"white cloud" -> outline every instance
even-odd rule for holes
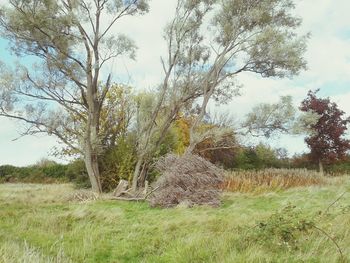
[[[49,155],[50,148],[58,144],[54,138],[47,136],[26,136],[14,141],[14,139],[19,138],[19,123],[2,117],[0,119],[0,165],[7,164],[17,165],[22,166],[32,164],[42,158],[56,159]]]
[[[122,33],[126,34],[133,39],[138,47],[136,61],[132,61],[125,59],[119,60],[115,60],[113,64],[113,72],[118,72],[114,75],[123,74],[122,81],[129,80],[128,75],[129,73],[131,77],[131,84],[140,89],[153,87],[159,83],[162,73],[161,58],[166,52],[166,44],[163,38],[164,27],[173,15],[175,7],[176,1],[172,0],[152,0],[150,3],[150,12],[146,15],[128,18],[122,20],[112,29],[115,34]]]
[[[331,0],[320,0],[316,2],[312,1],[302,1],[298,3],[297,10],[303,19],[303,30],[311,32],[312,36],[309,42],[308,50],[306,57],[309,63],[309,70],[301,76],[320,85],[326,82],[345,80],[349,80],[350,70],[350,21],[348,18],[348,10],[350,10],[350,2],[347,0],[338,0],[336,3]]]
[[[240,77],[240,81],[244,84],[241,97],[234,98],[232,102],[223,108],[228,112],[241,119],[255,104],[262,102],[276,102],[280,96],[289,94],[293,96],[297,105],[306,95],[308,90],[319,88],[331,83],[342,85],[350,84],[350,20],[348,14],[350,7],[350,0],[320,0],[316,1],[308,0],[296,0],[296,14],[302,17],[303,24],[299,31],[303,33],[311,32],[312,36],[309,42],[306,58],[308,62],[309,70],[292,80],[268,79],[263,79],[256,75],[243,73]],[[175,0],[151,0],[151,12],[147,15],[124,20],[114,28],[115,32],[122,32],[134,39],[139,48],[137,54],[137,60],[133,62],[126,60],[117,60],[109,66],[113,70],[116,80],[128,80],[130,75],[130,83],[140,89],[154,87],[159,81],[162,75],[160,56],[164,55],[166,50],[162,36],[165,23],[170,19],[174,11]],[[1,124],[8,123],[0,126],[0,163],[11,163],[24,164],[32,162],[46,155],[50,147],[54,144],[54,140],[45,138],[36,139],[29,137],[10,143],[9,134],[16,136],[16,126],[0,118]],[[307,150],[302,138],[282,137],[274,143],[287,147],[290,152],[301,152]],[[345,86],[337,91],[341,93],[330,98],[339,104],[340,108],[350,114],[350,95]],[[325,90],[322,94],[333,94],[330,86],[329,90]],[[1,4],[6,0],[0,0]]]
[[[308,90],[323,87],[322,94],[330,95],[332,101],[337,102],[340,108],[350,115],[350,93],[343,92],[348,88],[344,85],[350,85],[350,21],[348,18],[348,10],[350,10],[350,1],[346,0],[340,0],[336,3],[331,0],[320,0],[316,1],[297,1],[296,12],[303,20],[303,25],[299,31],[304,34],[311,31],[311,37],[308,44],[308,50],[305,56],[308,63],[308,70],[292,80],[286,80],[264,79],[252,74],[241,74],[240,79],[244,85],[243,96],[233,100],[225,109],[229,112],[242,117],[249,112],[253,105],[263,102],[276,102],[281,95],[292,95],[297,106],[303,98],[305,98]],[[278,147],[284,147],[288,149],[290,153],[298,153],[307,151],[306,144],[301,136],[282,136],[269,142]],[[341,94],[333,97],[332,84],[338,84],[338,90]]]

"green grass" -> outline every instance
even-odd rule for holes
[[[350,178],[342,178],[327,186],[296,188],[291,190],[258,194],[224,193],[223,204],[220,208],[198,207],[190,209],[183,207],[171,209],[151,209],[147,203],[136,203],[101,200],[82,203],[66,201],[74,190],[71,185],[48,185],[6,184],[0,185],[0,262],[8,263],[15,262],[176,262],[326,262],[341,262],[340,254],[332,241],[317,230],[311,230],[296,236],[296,247],[281,243],[278,236],[267,236],[255,226],[261,221],[268,222],[271,215],[291,204],[301,211],[301,218],[315,218],[316,225],[327,232],[341,248],[346,262],[350,261]],[[323,211],[346,190],[345,195],[329,209],[329,213],[319,215],[319,211]]]

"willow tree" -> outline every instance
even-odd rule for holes
[[[209,101],[217,94],[225,95],[235,87],[239,75],[244,72],[250,72],[258,74],[265,78],[274,77],[282,78],[294,76],[307,66],[302,56],[306,48],[306,36],[300,36],[295,32],[301,23],[301,19],[293,15],[294,4],[292,0],[265,0],[261,1],[251,0],[225,0],[223,1],[214,1],[213,14],[209,29],[209,34],[203,33],[203,38],[207,40],[207,48],[211,50],[212,59],[208,61],[207,70],[200,83],[200,87],[203,92],[203,98],[200,104],[198,114],[193,123],[191,129],[190,145],[188,151],[192,151],[197,143],[201,140],[202,135],[195,130],[205,115]]]
[[[235,95],[239,87],[238,76],[244,72],[250,72],[258,74],[265,78],[272,77],[284,78],[296,75],[307,66],[302,56],[306,49],[307,35],[298,35],[296,32],[302,21],[293,14],[294,5],[292,0],[177,0],[177,6],[174,17],[166,27],[164,37],[169,51],[162,59],[164,78],[158,90],[157,100],[154,104],[154,109],[146,120],[142,134],[139,138],[139,161],[135,170],[134,181],[134,189],[137,185],[137,179],[144,156],[151,155],[154,148],[162,140],[166,131],[179,112],[188,112],[193,118],[190,130],[190,143],[186,152],[192,152],[197,144],[215,131],[209,131],[201,132],[198,128],[206,113],[208,103],[213,99],[220,103],[227,101]]]
[[[22,121],[27,124],[25,134],[47,133],[56,136],[63,143],[78,152],[83,156],[93,191],[101,192],[100,174],[98,164],[98,157],[100,153],[102,135],[100,128],[100,119],[106,96],[111,86],[112,76],[107,67],[109,61],[123,55],[134,58],[136,48],[134,42],[123,34],[114,34],[113,29],[117,22],[125,17],[144,13],[148,11],[147,0],[10,0],[0,8],[0,24],[1,36],[9,41],[12,49],[17,55],[35,57],[35,64],[31,67],[20,65],[11,68],[1,64],[0,93],[0,115]],[[72,133],[77,135],[73,140]]]

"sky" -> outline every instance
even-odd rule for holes
[[[296,8],[295,13],[303,19],[303,23],[300,29],[300,33],[311,32],[311,37],[308,42],[308,50],[305,56],[309,69],[292,79],[263,79],[259,76],[249,73],[244,73],[239,76],[239,81],[244,85],[240,97],[236,97],[229,103],[220,109],[242,120],[255,104],[266,102],[270,103],[277,102],[280,96],[291,95],[296,106],[305,98],[308,90],[320,89],[320,96],[329,96],[336,104],[350,116],[350,20],[348,14],[350,7],[350,0],[295,0]],[[114,28],[115,32],[122,32],[133,38],[138,46],[136,62],[124,59],[116,61],[109,66],[114,74],[115,81],[126,81],[138,89],[147,89],[153,87],[159,82],[162,71],[160,61],[161,55],[165,53],[165,44],[162,37],[163,27],[172,15],[174,10],[175,0],[151,0],[150,11],[147,15],[130,19],[120,23]],[[32,136],[24,137],[14,141],[19,136],[20,124],[0,117],[0,164],[27,165],[34,163],[42,158],[56,159],[50,155],[51,150],[57,143],[55,138],[47,136],[36,137]],[[290,154],[306,152],[307,148],[302,136],[282,136],[268,142],[273,146],[286,148]],[[7,48],[7,42],[0,38],[0,60],[13,63],[16,59]],[[6,0],[0,0],[0,3],[6,3]]]

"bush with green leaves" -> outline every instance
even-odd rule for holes
[[[276,150],[261,143],[254,147],[242,147],[238,148],[236,155],[234,157],[234,161],[233,168],[236,169],[249,170],[254,169],[258,170],[268,168],[281,168],[288,167],[288,161],[279,158]]]
[[[91,186],[85,166],[84,162],[82,159],[78,159],[71,162],[71,163],[67,165],[67,168],[65,172],[65,176],[67,177],[69,181],[74,183],[77,187],[88,188]]]
[[[273,248],[277,250],[281,249],[296,250],[302,249],[304,242],[309,242],[313,235],[322,235],[327,240],[332,243],[339,256],[337,263],[338,262],[348,262],[344,254],[342,249],[337,240],[338,239],[336,234],[323,229],[323,227],[317,225],[318,223],[327,219],[334,220],[334,217],[340,214],[345,214],[349,212],[346,206],[342,206],[336,213],[330,213],[329,210],[345,193],[333,202],[323,211],[319,211],[314,214],[303,213],[303,209],[299,209],[295,206],[290,204],[276,212],[266,219],[256,222],[254,227],[248,229],[245,244],[248,245],[252,242],[269,248],[269,249]],[[331,221],[327,225],[332,225]]]
[[[7,165],[0,166],[0,182],[14,182],[37,183],[48,183],[63,182],[68,181],[65,174],[67,167],[67,165],[57,163],[53,161],[44,163],[40,163],[24,167],[19,167]]]
[[[304,214],[293,205],[288,205],[279,211],[273,214],[265,220],[257,222],[250,235],[250,237],[253,241],[265,246],[270,246],[272,245],[280,247],[284,247],[290,249],[297,249],[299,245],[298,244],[300,239],[306,235],[311,231],[315,224],[312,218]]]
[[[110,191],[114,189],[118,184],[121,179],[131,182],[136,160],[136,153],[135,140],[133,136],[129,136],[125,137],[122,137],[118,139],[116,146],[112,147],[105,152],[100,160],[99,166],[101,173],[101,182],[103,191]]]
[[[18,172],[19,168],[11,165],[4,165],[0,166],[0,183],[1,183],[5,182],[9,180],[9,178],[14,177],[18,177]]]

